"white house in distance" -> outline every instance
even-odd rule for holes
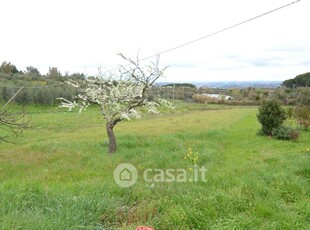
[[[210,94],[204,93],[201,95],[207,96],[211,98],[215,98],[221,100],[221,99],[228,100],[233,100],[233,97],[232,96],[217,94]]]

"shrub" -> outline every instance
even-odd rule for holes
[[[299,122],[300,126],[302,126],[306,131],[310,125],[310,122],[309,122],[305,120],[299,120]]]
[[[270,135],[272,134],[272,130],[277,128],[281,126],[286,118],[286,112],[281,106],[279,102],[273,100],[271,101],[264,101],[259,108],[259,112],[257,115],[258,121],[261,123],[262,127],[262,132],[266,135]]]
[[[303,126],[306,130],[309,127],[310,123],[310,106],[304,105],[300,105],[295,108],[295,114],[296,118],[301,126]]]
[[[207,103],[216,104],[221,102],[222,101],[218,98],[214,98],[204,95],[196,94],[192,96],[192,97],[196,103],[207,104]]]
[[[294,109],[292,107],[288,107],[286,110],[286,115],[288,119],[292,119],[294,115]]]
[[[296,129],[293,129],[291,132],[290,136],[290,140],[297,141],[298,140],[300,135],[300,131]]]
[[[279,126],[281,127],[275,128],[272,131],[272,136],[273,136],[278,139],[285,140],[290,140],[297,141],[299,137],[300,133],[299,130],[284,126]]]

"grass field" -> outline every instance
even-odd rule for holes
[[[156,229],[310,229],[310,132],[303,131],[298,142],[282,141],[256,135],[259,125],[256,118],[257,108],[182,104],[177,104],[175,110],[157,116],[149,115],[139,120],[119,123],[115,128],[118,145],[118,151],[112,156],[107,153],[108,146],[104,123],[99,111],[93,107],[79,115],[75,112],[68,112],[53,108],[28,108],[35,130],[26,131],[17,144],[0,143],[0,229],[134,229],[139,225],[152,226]],[[207,168],[207,181],[176,183],[178,182],[147,183],[140,177],[146,168],[173,169],[181,168],[188,169],[193,165],[184,158],[189,148],[199,156],[197,164]],[[121,188],[113,181],[113,171],[119,163],[131,163],[138,169],[139,178],[136,184],[129,188]]]

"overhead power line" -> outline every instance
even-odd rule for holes
[[[171,48],[165,50],[146,57],[139,59],[140,61],[144,61],[155,57],[181,48],[211,37],[224,32],[228,30],[230,30],[237,27],[255,20],[273,13],[282,9],[286,8],[295,4],[301,1],[302,0],[296,0],[292,2],[273,9],[266,12],[250,18],[248,19],[232,25],[216,31],[207,35],[198,38],[184,43]],[[62,83],[58,84],[41,86],[30,86],[26,87],[26,86],[23,88],[40,88],[56,86],[65,84],[66,83]],[[107,73],[120,69],[120,67],[114,67],[116,68],[109,69],[102,72],[100,73],[103,74]],[[20,88],[20,86],[14,86],[0,85],[0,87],[16,88]],[[132,64],[128,64],[123,66],[124,67],[129,66]]]
[[[280,10],[288,7],[291,6],[296,3],[300,2],[302,0],[297,0],[292,2],[273,9],[266,12],[250,18],[248,19],[232,25],[216,31],[207,35],[201,37],[182,44],[176,46],[160,52],[140,59],[140,61],[144,61],[155,57],[161,55],[175,50],[192,44],[216,35],[232,29],[242,25],[260,18],[273,13]],[[114,71],[119,69],[121,67],[115,67],[117,68],[110,69],[103,72],[103,74],[106,73]],[[127,64],[129,65],[125,65],[125,66],[129,66],[132,64]]]
[[[166,50],[142,59],[140,60],[146,60],[165,53],[170,52],[174,50],[178,49],[191,44],[218,34],[223,32],[234,28],[249,22],[267,15],[292,5],[296,3],[301,1],[302,0],[297,0],[295,1],[290,3],[279,7],[264,13],[251,18],[235,24],[225,28],[212,33],[202,37],[196,39],[182,44],[172,48]]]

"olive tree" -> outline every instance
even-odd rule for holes
[[[70,81],[70,84],[80,89],[80,93],[76,96],[74,101],[70,101],[64,98],[58,98],[61,102],[60,107],[70,108],[70,110],[76,107],[80,107],[80,112],[92,104],[97,105],[100,109],[103,116],[106,121],[106,129],[109,140],[109,152],[113,154],[116,150],[116,140],[113,129],[118,123],[124,120],[128,120],[141,117],[141,112],[140,107],[144,107],[150,112],[155,113],[159,113],[157,107],[161,105],[172,106],[169,102],[158,97],[157,97],[156,101],[152,100],[149,94],[149,91],[155,81],[162,77],[166,68],[160,69],[158,65],[159,61],[159,57],[157,57],[156,62],[148,65],[141,66],[138,56],[136,60],[134,60],[126,57],[122,54],[118,54],[129,63],[127,66],[120,66],[118,74],[113,75],[90,78],[76,82]]]

